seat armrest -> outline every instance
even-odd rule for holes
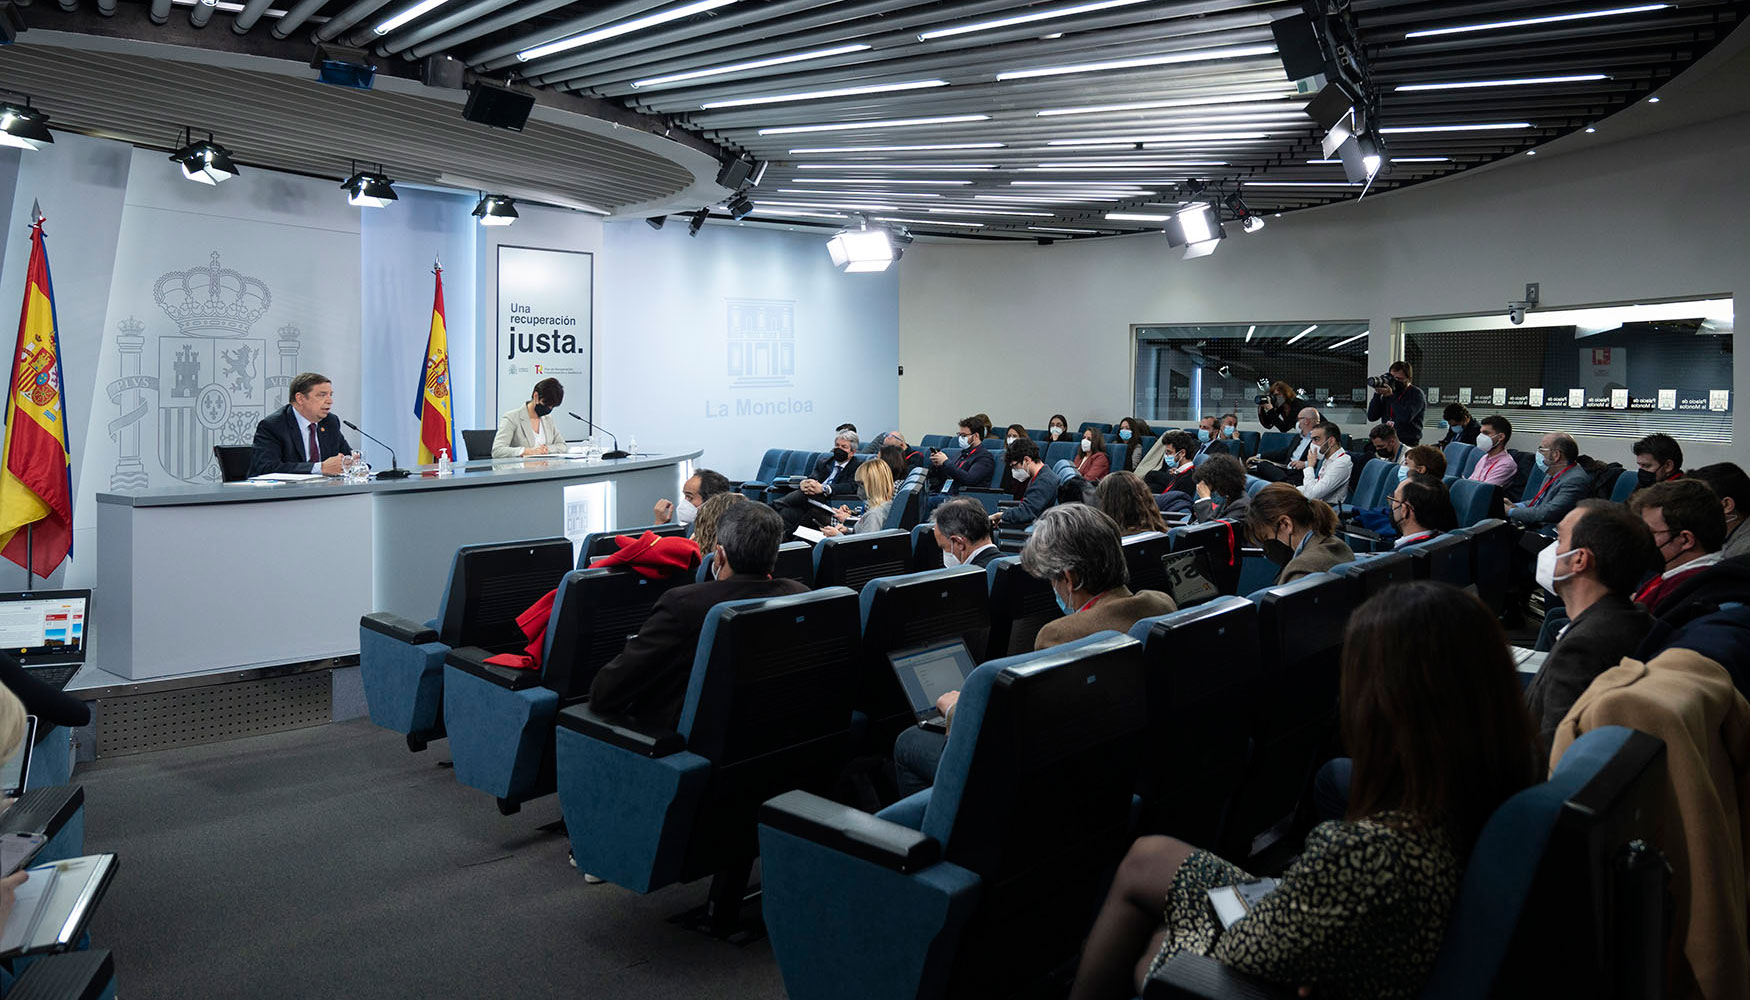
[[[52,838],[68,822],[84,802],[83,790],[81,785],[61,785],[35,788],[29,790],[0,815],[0,835],[18,833],[41,834]]]
[[[673,730],[646,728],[632,720],[616,716],[607,716],[596,714],[588,703],[567,706],[558,713],[557,724],[605,743],[651,758],[670,756],[685,750],[685,738]]]
[[[466,673],[502,687],[514,690],[520,690],[539,686],[542,672],[539,668],[527,669],[494,664],[486,662],[488,658],[498,654],[480,647],[464,647],[447,651],[444,662]]]
[[[1297,996],[1295,989],[1263,981],[1233,969],[1208,956],[1184,952],[1176,955],[1151,975],[1145,984],[1141,1000],[1180,1000],[1184,998],[1207,998],[1211,1000],[1288,1000]]]
[[[360,627],[383,634],[411,645],[419,645],[438,641],[438,634],[436,630],[422,623],[391,612],[374,612],[360,617]]]
[[[902,873],[915,872],[941,861],[941,844],[921,832],[806,792],[797,790],[784,793],[764,803],[760,811],[760,822],[775,829]]]
[[[18,978],[5,996],[12,1000],[98,1000],[114,979],[114,964],[110,950],[93,949],[46,956],[35,959]]]

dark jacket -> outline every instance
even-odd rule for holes
[[[1042,468],[1037,475],[1031,477],[1026,484],[1026,489],[1020,506],[1003,510],[1000,524],[1004,528],[1020,528],[1032,523],[1042,513],[1057,502],[1059,482],[1057,476],[1048,468]]]
[[[939,489],[945,480],[953,482],[948,493],[956,494],[963,488],[989,488],[996,465],[996,458],[993,452],[981,448],[963,450],[961,454],[944,462],[940,467],[932,466],[927,477],[933,492]]]
[[[990,562],[1003,556],[1002,552],[993,545],[976,552],[968,564],[983,568],[987,568]]]
[[[277,412],[269,415],[258,423],[254,437],[250,471],[251,476],[273,473],[309,473],[316,471],[305,457],[306,443],[300,439],[299,425],[292,406],[288,403]],[[341,432],[339,418],[331,413],[316,424],[318,445],[323,459],[349,453],[352,449]]]
[[[1514,523],[1537,525],[1555,525],[1583,499],[1587,498],[1593,479],[1583,468],[1575,465],[1567,467],[1553,480],[1547,476],[1537,491],[1523,501],[1529,505],[1508,510],[1508,519]]]
[[[1480,422],[1473,417],[1467,424],[1450,426],[1438,446],[1443,448],[1452,443],[1475,444],[1477,436],[1480,432]]]
[[[1238,448],[1238,441],[1230,442],[1224,441],[1218,438],[1213,438],[1209,441],[1200,443],[1198,449],[1193,453],[1194,457],[1202,454],[1217,455],[1231,454],[1230,444]]]
[[[1374,422],[1389,422],[1396,430],[1400,441],[1412,447],[1421,443],[1426,405],[1426,396],[1421,388],[1412,384],[1390,396],[1374,393],[1370,399],[1367,411],[1368,420]]]
[[[1293,433],[1297,431],[1297,422],[1300,412],[1306,408],[1313,405],[1310,401],[1295,397],[1276,407],[1260,406],[1258,412],[1260,423],[1268,430],[1276,430]]]
[[[1610,594],[1594,603],[1572,622],[1553,646],[1526,692],[1527,704],[1538,723],[1542,748],[1548,753],[1562,718],[1597,675],[1616,665],[1625,657],[1632,657],[1654,623],[1650,615],[1633,604],[1627,596]]]
[[[1197,499],[1193,506],[1193,517],[1196,522],[1205,522],[1223,520],[1240,523],[1245,521],[1249,509],[1250,495],[1243,492],[1238,497],[1232,498],[1223,503],[1218,503],[1216,497]]]
[[[1262,452],[1259,457],[1263,460],[1285,465],[1293,458],[1296,450],[1300,447],[1302,440],[1296,431],[1296,437],[1284,448],[1271,450],[1267,452]],[[1310,450],[1310,441],[1308,446]]]
[[[1195,496],[1195,469],[1193,465],[1181,473],[1164,467],[1150,472],[1144,476],[1145,483],[1156,493],[1181,492]]]
[[[1727,606],[1750,604],[1750,555],[1722,560],[1683,579],[1660,603],[1658,615],[1640,648],[1631,655],[1645,662],[1672,645],[1690,649],[1684,638],[1690,625],[1710,616]],[[1735,676],[1743,676],[1750,664],[1726,664]]]
[[[599,713],[632,717],[645,727],[673,729],[678,725],[696,654],[699,637],[710,610],[720,602],[806,593],[809,589],[795,580],[736,575],[727,580],[686,585],[667,590],[658,600],[639,632],[629,639],[622,653],[601,668],[591,686],[592,709]]]
[[[833,482],[830,489],[830,495],[837,497],[855,496],[857,492],[857,483],[855,479],[855,473],[864,456],[853,454]],[[831,474],[834,463],[829,455],[816,464],[811,478],[824,484],[827,476]]]

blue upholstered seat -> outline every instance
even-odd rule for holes
[[[1453,532],[1443,534],[1429,540],[1404,546],[1396,551],[1412,557],[1416,579],[1429,579],[1462,588],[1472,583],[1472,541],[1468,536]]]
[[[808,542],[800,540],[781,543],[772,575],[776,578],[792,579],[806,586],[813,587],[813,546]],[[700,566],[694,577],[695,582],[705,582],[713,578],[714,553],[705,553]]]
[[[859,629],[858,596],[847,588],[831,587],[806,594],[717,604],[706,617],[676,731],[657,730],[628,720],[598,716],[585,703],[561,709],[555,740],[558,793],[578,869],[640,893],[709,875],[719,876],[712,899],[738,904],[757,846],[755,827],[757,804],[790,789],[824,790],[847,759]]]
[[[1171,594],[1171,587],[1161,560],[1172,548],[1172,539],[1168,533],[1150,531],[1129,536],[1122,540],[1122,550],[1126,561],[1129,578],[1129,588],[1133,591],[1147,589]]]
[[[1245,537],[1243,525],[1222,521],[1214,521],[1171,528],[1168,533],[1171,539],[1171,550],[1175,552],[1202,547],[1207,553],[1212,579],[1221,594],[1230,595],[1238,593],[1243,561],[1242,552]]]
[[[934,787],[877,816],[798,792],[779,797],[762,808],[760,830],[764,919],[788,995],[797,999],[1013,996],[1077,954],[1112,868],[1131,842],[1134,783],[1147,719],[1140,643],[1108,631],[1047,650],[986,663],[967,679]]]
[[[1005,556],[991,561],[986,568],[990,613],[990,630],[985,658],[992,659],[1024,653],[1033,650],[1039,628],[1063,615],[1048,583],[1025,573],[1017,556]]]
[[[437,617],[423,624],[390,612],[373,613],[360,619],[360,674],[372,722],[405,735],[411,750],[423,750],[430,739],[442,738],[443,661],[449,649],[475,645],[497,652],[527,644],[514,619],[560,581],[573,564],[573,544],[566,538],[544,538],[524,541],[463,546],[455,555]]]
[[[1493,503],[1497,487],[1480,481],[1463,479],[1449,485],[1450,496],[1460,527],[1469,527],[1485,519]]]
[[[1042,460],[1047,465],[1055,468],[1059,462],[1067,461],[1073,464],[1074,459],[1080,454],[1080,439],[1072,441],[1062,441],[1050,443],[1042,446]]]
[[[623,569],[588,569],[569,572],[559,583],[543,642],[540,670],[525,670],[485,663],[490,653],[477,647],[453,650],[446,656],[444,718],[457,781],[495,797],[502,812],[515,812],[521,803],[553,792],[553,739],[555,715],[561,706],[586,698],[596,672],[622,651],[628,638],[640,629],[660,595],[674,585],[690,581],[682,575],[655,581]]]
[[[1400,552],[1380,552],[1359,557],[1350,562],[1337,564],[1329,572],[1353,582],[1352,601],[1357,605],[1392,585],[1415,580],[1413,559],[1410,555]]]
[[[888,748],[900,727],[914,722],[910,706],[887,659],[887,654],[955,639],[963,640],[973,660],[983,659],[988,640],[989,618],[986,570],[977,566],[958,566],[877,578],[864,585],[859,598],[863,654],[854,706],[871,727],[880,748]]]
[[[908,571],[910,560],[910,532],[895,529],[826,538],[814,546],[814,585],[820,587],[845,586],[857,591],[874,578],[900,574]]]

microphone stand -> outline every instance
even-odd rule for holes
[[[613,441],[614,449],[606,452],[601,456],[604,460],[629,458],[632,454],[619,448],[616,435],[604,428],[599,428],[591,421],[571,411],[567,411],[567,415],[590,426],[592,432],[598,429],[609,434]]]
[[[356,424],[350,421],[342,419],[343,424],[369,440],[382,446],[391,452],[391,468],[374,474],[376,479],[383,480],[388,480],[408,478],[411,474],[409,470],[399,468],[394,449],[385,442],[364,431]]]

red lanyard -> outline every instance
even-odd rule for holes
[[[1100,601],[1104,595],[1100,594],[1091,599],[1078,609],[1078,613],[1083,612],[1090,609]]]
[[[1531,502],[1533,505],[1537,503],[1553,483],[1561,478],[1572,467],[1571,465],[1564,468],[1553,477],[1547,477],[1537,493]]]
[[[1502,452],[1491,459],[1487,460],[1480,469],[1478,476],[1479,480],[1486,481],[1487,477],[1492,473],[1493,468],[1498,467],[1501,460],[1511,457],[1508,453]]]

